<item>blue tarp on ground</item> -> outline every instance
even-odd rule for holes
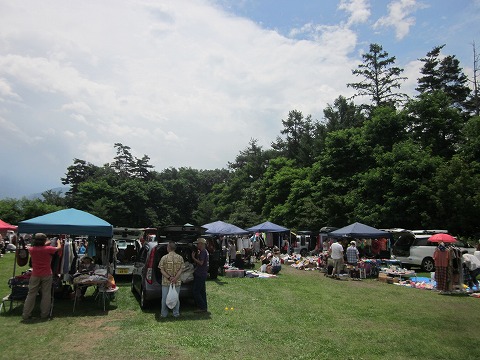
[[[290,230],[289,229],[278,225],[267,221],[268,222],[265,222],[249,228],[245,230],[247,230],[251,232],[287,232]]]
[[[377,229],[361,223],[356,222],[347,226],[331,232],[327,234],[331,237],[341,237],[362,238],[390,238],[391,234],[388,232]]]
[[[72,208],[70,208],[19,222],[18,227],[18,233],[29,233],[31,234],[41,232],[48,234],[63,234],[86,235],[111,237],[113,234],[113,226],[104,220],[89,213]]]
[[[248,231],[247,231],[236,226],[232,224],[221,221],[217,221],[207,224],[203,225],[202,227],[206,228],[206,234],[221,235],[239,235],[248,234]]]

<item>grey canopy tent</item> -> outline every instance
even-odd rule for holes
[[[263,223],[262,223],[252,227],[245,229],[251,232],[289,232],[289,229],[273,223],[268,221]]]
[[[329,236],[339,238],[343,237],[360,238],[390,238],[391,234],[385,231],[379,230],[370,226],[357,222],[344,227],[328,233]]]
[[[207,234],[218,235],[244,235],[249,233],[245,230],[232,224],[221,221],[217,221],[215,222],[209,223],[202,226],[203,227],[207,229],[205,233]]]

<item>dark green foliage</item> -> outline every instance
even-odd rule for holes
[[[449,104],[460,109],[465,108],[466,103],[471,91],[467,84],[468,78],[462,71],[459,61],[456,57],[451,55],[440,58],[440,53],[445,45],[435,47],[429,52],[425,58],[419,59],[425,64],[421,70],[422,77],[418,79],[418,87],[415,89],[422,94],[430,94],[441,91],[449,98]]]
[[[417,99],[412,101],[407,105],[406,109],[408,125],[412,138],[423,148],[430,148],[434,155],[438,155],[449,159],[456,152],[456,148],[459,141],[461,132],[465,122],[464,118],[458,109],[452,106],[450,99],[443,91],[436,91],[435,92],[421,94]]]
[[[282,121],[284,128],[280,133],[285,136],[285,138],[277,137],[276,142],[272,142],[272,148],[278,151],[279,156],[284,156],[291,159],[294,159],[299,166],[308,166],[313,163],[315,151],[314,146],[314,136],[316,124],[313,123],[310,114],[306,117],[298,110],[291,110],[287,119]]]

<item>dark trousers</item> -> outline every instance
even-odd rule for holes
[[[470,273],[472,280],[473,284],[475,284],[478,288],[479,284],[479,280],[478,282],[477,277],[480,273],[480,268],[477,268],[477,269],[470,271]]]
[[[200,275],[194,274],[193,289],[193,294],[195,303],[198,308],[202,310],[206,310],[208,309],[207,305],[206,290],[206,281],[207,275]]]

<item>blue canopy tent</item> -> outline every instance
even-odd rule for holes
[[[221,221],[217,221],[215,222],[209,223],[202,226],[203,227],[207,229],[205,233],[207,234],[218,235],[243,235],[248,234],[248,231],[247,231],[236,226],[232,224]]]
[[[370,226],[357,222],[344,227],[328,233],[328,236],[338,238],[342,237],[361,238],[390,238],[391,234],[385,231],[379,230]]]
[[[275,233],[287,232],[291,233],[289,229],[273,223],[268,221],[265,222],[257,225],[256,225],[245,230],[247,230],[251,232],[256,232]],[[280,248],[281,247],[280,240],[280,236],[278,239],[278,247]],[[289,235],[289,240],[290,238],[290,233]]]
[[[109,253],[112,245],[113,226],[104,220],[86,212],[72,208],[58,211],[41,216],[19,222],[17,229],[18,233],[26,233],[31,234],[40,232],[48,234],[60,234],[96,236],[109,238],[107,248],[107,253]],[[52,301],[50,311],[51,316],[53,309],[53,299],[54,289],[52,286]],[[105,310],[106,291],[102,291],[102,296]],[[15,258],[13,276],[15,278],[16,264],[16,257]],[[75,296],[74,309],[75,309],[76,298]],[[107,274],[110,273],[107,266]]]
[[[34,233],[41,232],[49,234],[64,234],[87,235],[109,237],[113,236],[113,226],[104,220],[86,212],[72,208],[70,208],[19,222],[17,231],[20,233]]]

